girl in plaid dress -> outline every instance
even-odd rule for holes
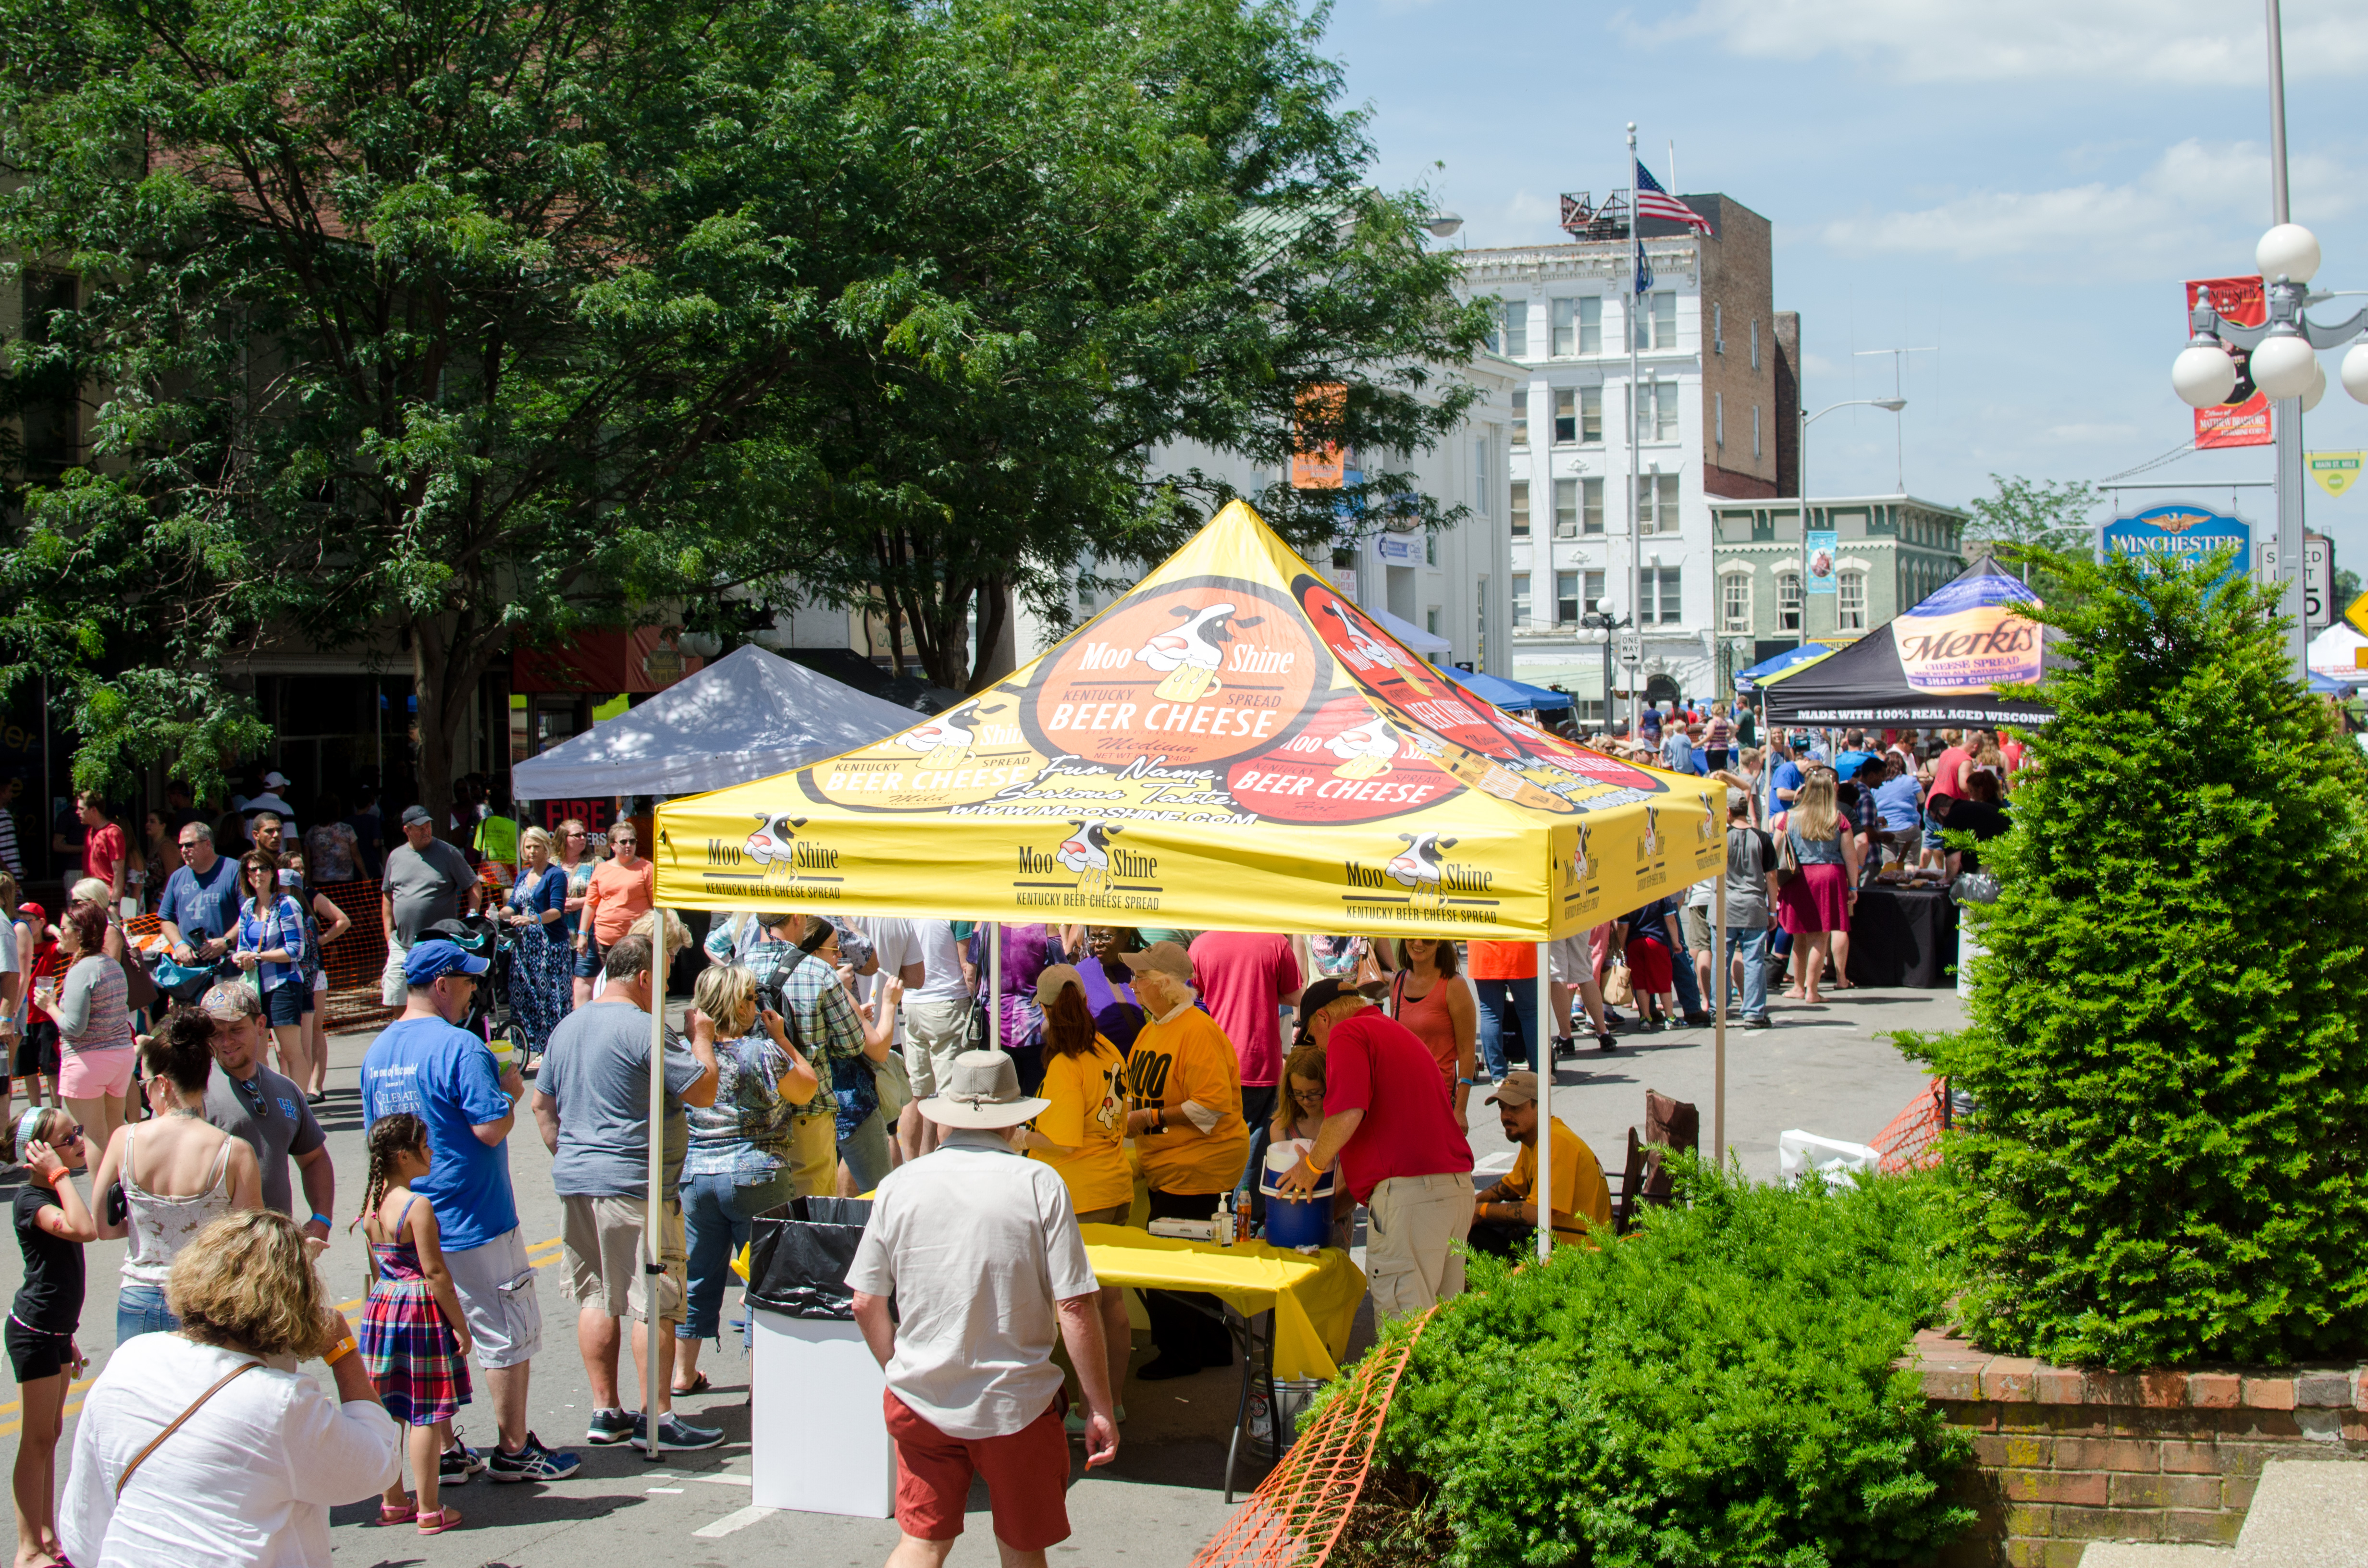
[[[462,1310],[440,1249],[438,1227],[431,1205],[414,1192],[410,1185],[431,1167],[427,1129],[416,1114],[397,1113],[379,1119],[369,1132],[370,1174],[361,1222],[370,1244],[374,1271],[358,1341],[372,1384],[391,1415],[409,1428],[408,1460],[416,1485],[416,1501],[398,1479],[382,1498],[378,1523],[383,1527],[416,1521],[420,1535],[436,1535],[461,1524],[461,1515],[439,1502],[439,1456],[452,1442],[451,1417],[471,1398],[467,1359],[472,1346]]]

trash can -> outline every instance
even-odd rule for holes
[[[876,1518],[893,1517],[897,1466],[883,1412],[884,1376],[855,1324],[846,1278],[871,1209],[869,1200],[814,1198],[795,1200],[752,1221],[746,1300],[752,1329],[752,1503],[757,1506]]]

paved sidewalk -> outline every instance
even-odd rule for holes
[[[747,1507],[747,1364],[734,1339],[705,1358],[714,1392],[680,1402],[685,1414],[727,1430],[724,1447],[652,1466],[628,1448],[587,1449],[580,1441],[589,1405],[559,1261],[560,1206],[548,1183],[549,1158],[525,1116],[507,1146],[523,1222],[541,1274],[544,1349],[534,1364],[530,1420],[544,1440],[582,1452],[584,1471],[559,1485],[492,1487],[480,1479],[450,1493],[467,1525],[439,1538],[370,1528],[368,1504],[336,1510],[334,1538],[338,1563],[461,1568],[639,1568],[659,1562],[724,1568],[790,1562],[868,1568],[884,1560],[896,1537],[892,1522],[762,1512]],[[1727,1142],[1751,1176],[1773,1179],[1777,1132],[1793,1127],[1859,1141],[1873,1137],[1916,1093],[1925,1078],[1877,1036],[1892,1028],[1952,1028],[1962,1017],[1953,994],[1858,991],[1815,1009],[1779,1001],[1772,1030],[1729,1032]],[[1174,1382],[1131,1385],[1119,1463],[1076,1481],[1069,1498],[1076,1536],[1053,1559],[1182,1568],[1227,1516],[1218,1487],[1237,1383],[1234,1374],[1212,1371]],[[1622,1037],[1622,1049],[1606,1056],[1587,1048],[1557,1074],[1555,1111],[1611,1165],[1621,1157],[1626,1126],[1642,1123],[1647,1087],[1698,1103],[1710,1137],[1713,1048],[1707,1028]],[[340,1221],[358,1204],[364,1167],[355,1083],[367,1033],[332,1040],[331,1102],[323,1108],[340,1178]],[[91,1246],[82,1344],[97,1365],[109,1350],[120,1242]],[[322,1269],[340,1301],[363,1294],[366,1248],[341,1229]],[[1509,1168],[1512,1153],[1475,1094],[1472,1144],[1483,1172]],[[982,1494],[973,1495],[968,1531],[950,1562],[982,1568],[996,1561]],[[493,1437],[483,1400],[461,1417],[465,1435],[482,1446]],[[13,1295],[22,1273],[14,1247],[0,1250],[0,1291]],[[14,1450],[16,1406],[0,1411],[0,1436]],[[831,1441],[827,1422],[817,1416],[814,1443]],[[1361,1322],[1353,1350],[1370,1342],[1370,1322]]]

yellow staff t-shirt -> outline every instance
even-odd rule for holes
[[[1587,1144],[1557,1118],[1552,1121],[1553,1210],[1607,1226],[1612,1218],[1610,1194],[1598,1160]],[[1503,1180],[1504,1188],[1518,1201],[1533,1201],[1536,1180],[1536,1152],[1533,1146],[1522,1146],[1513,1169]],[[1585,1232],[1559,1224],[1555,1226],[1556,1243],[1585,1241]]]
[[[1127,1073],[1130,1108],[1165,1108],[1167,1131],[1137,1134],[1136,1148],[1147,1180],[1152,1188],[1187,1196],[1231,1191],[1242,1176],[1250,1139],[1242,1116],[1238,1058],[1232,1043],[1209,1014],[1190,1006],[1167,1022],[1147,1021],[1128,1053]],[[1182,1107],[1189,1100],[1218,1115],[1207,1134],[1201,1134]]]
[[[1085,1212],[1132,1202],[1133,1180],[1122,1149],[1126,1112],[1125,1058],[1112,1042],[1097,1033],[1090,1052],[1068,1057],[1046,1051],[1044,1077],[1039,1094],[1052,1104],[1034,1122],[1036,1131],[1053,1142],[1076,1152],[1066,1156],[1031,1148],[1030,1156],[1053,1165],[1066,1184],[1074,1209]]]

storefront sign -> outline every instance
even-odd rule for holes
[[[2222,582],[2248,568],[2251,557],[2250,526],[2238,518],[2218,515],[2198,504],[2174,502],[2147,508],[2130,517],[2117,518],[2103,529],[2102,543],[2105,551],[2180,557],[2192,563],[2201,561],[2214,551],[2234,546],[2236,556]]]

